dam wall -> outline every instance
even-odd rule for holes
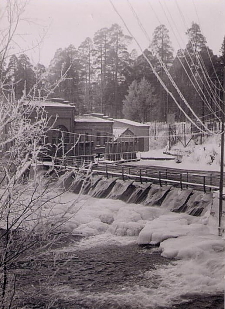
[[[205,192],[199,191],[189,188],[183,189],[170,185],[160,185],[149,182],[143,183],[136,182],[132,180],[122,180],[118,178],[107,178],[93,173],[89,175],[75,175],[74,172],[68,172],[64,177],[62,183],[63,187],[68,190],[77,194],[87,194],[93,197],[100,198],[118,199],[127,203],[142,204],[146,206],[156,206],[168,209],[173,212],[184,212],[190,215],[197,216],[203,215],[207,210],[211,209],[213,202],[213,192]]]

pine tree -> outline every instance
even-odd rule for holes
[[[88,36],[81,44],[78,49],[79,53],[81,68],[81,79],[83,83],[82,92],[84,109],[88,111],[88,112],[92,112],[93,110],[92,86],[93,80],[93,75],[94,71],[93,66],[93,52],[94,48],[92,40]]]
[[[164,26],[166,25],[160,25],[154,30],[153,37],[152,41],[150,45],[150,50],[152,51],[153,55],[156,55],[166,66],[168,68],[170,67],[173,61],[173,50],[170,39],[168,29]],[[160,73],[160,64],[158,61],[158,70]]]
[[[122,85],[125,79],[125,71],[130,62],[130,55],[128,51],[127,52],[127,47],[131,40],[129,36],[124,35],[120,26],[114,23],[110,28],[103,28],[98,31],[94,37],[95,51],[95,58],[96,74],[98,82],[97,88],[99,89],[101,106],[101,112],[116,118],[121,117],[122,113],[122,101],[124,85]]]
[[[72,103],[76,103],[78,113],[83,113],[83,107],[81,103],[81,84],[80,86],[81,67],[80,60],[78,50],[71,44],[68,48],[62,49],[58,49],[55,54],[55,55],[50,64],[49,71],[48,80],[51,85],[56,84],[59,79],[65,74],[65,79],[56,87],[54,92],[51,96],[56,96],[69,101]]]
[[[154,66],[156,70],[160,76],[164,81],[164,82],[168,83],[168,81],[167,76],[161,63],[162,62],[168,70],[172,66],[173,60],[173,50],[170,39],[169,34],[169,32],[165,25],[159,25],[155,30],[153,34],[153,38],[151,43],[150,45],[150,49],[155,57],[155,66]],[[167,115],[169,111],[168,98],[168,96],[164,89],[159,84],[158,90],[160,93],[160,98],[161,104],[160,108],[161,118],[162,121],[166,121]]]

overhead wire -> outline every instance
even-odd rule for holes
[[[198,62],[199,67],[202,71],[204,76],[207,83],[208,85],[208,79],[211,81],[211,80],[208,74],[208,78],[205,76],[205,73],[203,69],[202,70],[202,65],[200,61],[200,59],[201,57],[203,64],[204,62],[199,52],[197,50],[196,53],[196,59]],[[194,65],[196,72],[199,78],[202,83],[203,85],[204,83],[204,82],[201,76],[198,71],[198,67],[196,67],[195,63],[192,58],[191,55],[188,50],[187,51],[192,62],[192,65]],[[178,0],[175,0],[176,5],[180,15],[181,15],[182,20],[186,28],[188,28],[187,27],[184,15],[183,14],[177,1]],[[213,92],[211,88],[210,86],[210,93],[209,91],[206,86],[205,89],[208,93],[209,95]],[[220,105],[216,102],[215,103],[221,111],[222,113],[223,111]],[[194,48],[194,44],[192,40],[190,38],[190,43],[191,43],[193,48]],[[220,97],[217,96],[218,100],[222,102]],[[205,46],[206,48],[206,45]]]
[[[192,65],[195,69],[195,71],[202,84],[204,84],[204,82],[201,76],[198,71],[199,68],[203,71],[203,74],[204,75],[207,82],[208,84],[208,81],[205,75],[205,70],[204,72],[202,66],[202,65],[200,62],[200,57],[202,58],[200,54],[196,51],[196,58],[198,61],[199,67],[197,67],[194,60],[193,59],[187,48],[186,51],[192,63]],[[221,100],[219,96],[218,98],[218,95],[212,95],[213,91],[211,87],[210,85],[210,92],[205,86],[205,89],[210,97],[211,95],[212,97],[214,102],[221,111],[222,113],[223,111],[217,101],[216,98],[214,100],[214,96],[215,98],[216,96],[219,101]],[[177,8],[179,13],[181,16],[183,22],[186,28],[188,28],[187,27],[186,23],[185,18],[177,2],[176,0],[176,2]],[[197,82],[201,91],[202,91],[201,87],[198,82]],[[193,43],[191,39],[190,42],[192,45],[193,48]],[[208,74],[208,78],[211,82],[211,80]],[[203,59],[202,62],[204,62]],[[206,68],[205,69],[207,72]],[[197,81],[197,79],[195,80]]]
[[[206,82],[209,88],[209,92],[207,88],[206,89],[209,95],[211,95],[213,92],[212,84],[214,87],[214,83],[212,82],[208,72],[206,68],[206,66],[202,57],[198,52],[197,56],[198,62],[201,69]],[[222,103],[223,103],[223,100],[217,95],[216,94],[217,99]],[[223,110],[222,110],[220,105],[215,101],[218,106],[221,110],[223,113]],[[209,84],[211,83],[212,85]]]
[[[139,43],[130,30],[127,25],[125,21],[113,3],[112,0],[109,0],[114,10],[120,18],[126,29],[132,38],[133,38],[141,52],[143,56],[150,66],[153,72],[162,86],[165,90],[171,97],[174,101],[175,103],[178,107],[183,113],[186,117],[193,125],[199,129],[199,131],[204,133],[205,131],[192,120],[180,105],[177,101],[173,94],[169,91],[167,87],[156,71],[154,67],[145,54],[142,48]],[[211,134],[211,131],[206,128],[209,134]]]
[[[203,97],[202,97],[193,81],[187,71],[182,61],[179,56],[178,54],[177,57],[189,79],[196,91],[199,95],[202,100],[204,99],[209,109],[210,110],[214,112],[202,88],[199,84],[193,71],[186,57],[184,50],[181,48],[179,40],[178,40],[173,28],[162,5],[162,2],[161,4],[162,8],[173,33],[181,49],[181,51],[186,63],[187,64],[190,71],[199,88],[200,92],[202,93]],[[168,8],[166,5],[166,1],[165,3],[165,6],[169,15],[170,15],[170,19],[172,20],[173,24],[176,29],[178,34],[182,41],[183,41],[182,37],[181,37],[179,32],[175,24]],[[220,104],[219,106],[216,100],[215,101],[213,100],[215,104],[220,109],[221,109]],[[187,49],[187,52],[190,58],[192,58],[188,51]],[[213,97],[210,93],[211,100],[213,98],[214,100],[214,94]],[[193,60],[192,61],[194,64]]]
[[[119,136],[114,135],[116,134],[110,133],[108,134],[110,135],[102,135],[90,134],[86,135],[85,133],[77,133],[66,131],[61,131],[57,129],[53,129],[54,131],[58,131],[64,134],[64,139],[66,135],[76,136],[76,141],[75,146],[79,143],[87,142],[91,142],[90,138],[96,138],[94,139],[101,138],[105,138],[112,139],[112,142],[114,142],[118,139],[123,140],[123,141],[129,139],[147,138],[152,137],[168,137],[171,135],[167,134],[166,129],[167,131],[169,126],[167,123],[167,128],[165,128],[161,130],[159,129],[155,130],[159,133],[160,132],[165,133],[166,131],[166,134],[160,135],[153,134],[145,135]],[[193,132],[190,126],[187,130],[187,134],[195,135],[199,135],[199,132]],[[177,127],[177,131],[175,135],[174,133],[173,135],[180,136],[182,132],[179,131],[179,127]],[[152,127],[150,130],[154,130],[156,129]],[[62,141],[63,137],[62,138],[61,136],[60,141]],[[66,145],[68,143],[62,142]]]
[[[194,73],[187,60],[185,53],[182,48],[181,49],[180,43],[176,35],[165,10],[160,0],[159,1],[159,2],[161,6],[167,20],[179,46],[186,63],[197,85],[197,86],[195,84],[193,80],[190,76],[184,64],[179,55],[177,55],[177,59],[178,59],[188,78],[195,90],[198,94],[201,99],[206,101],[207,106],[212,113],[213,111],[213,110],[202,88],[199,84]],[[178,33],[179,35],[179,33],[176,26],[167,7],[166,6],[167,11],[170,16],[171,20],[172,20],[175,27]],[[198,85],[199,89],[199,90],[197,88]],[[200,90],[200,92],[198,91]]]
[[[206,131],[210,132],[210,131],[196,114],[188,103],[176,84],[168,70],[166,66],[159,56],[156,53],[155,55],[156,57],[162,67],[166,73],[166,74],[174,87],[178,93],[180,97],[196,119]],[[127,0],[128,3],[131,9],[134,16],[137,20],[138,24],[146,36],[146,38],[150,41],[148,34],[144,28],[136,12],[131,4],[129,0]],[[152,69],[154,69],[153,73],[158,75],[156,75],[160,82],[163,86],[167,93],[171,94],[167,87],[158,74],[155,70],[153,66],[147,57],[149,64],[150,64]],[[175,101],[174,101],[178,106],[181,110],[181,107],[177,101],[176,101],[174,96],[172,96]],[[182,110],[186,117],[188,116],[189,121],[191,118],[187,115],[183,109]],[[138,41],[134,38],[136,41],[137,42]],[[194,124],[193,120],[192,121]]]
[[[221,82],[215,69],[215,67],[213,63],[212,59],[210,55],[208,46],[206,46],[207,51],[210,61],[212,65],[213,70],[217,80],[220,86],[220,91],[223,90],[221,91],[225,92],[225,89],[224,91],[223,86]],[[195,4],[193,0],[192,1],[192,3],[194,7],[195,11],[199,24],[200,24],[200,20],[198,12]]]

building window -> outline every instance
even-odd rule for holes
[[[96,140],[97,144],[99,144],[100,146],[101,142],[101,133],[99,132],[97,132],[97,136]]]
[[[85,141],[89,141],[89,133],[85,132]]]

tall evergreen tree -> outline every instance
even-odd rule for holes
[[[51,95],[55,96],[60,97],[71,102],[72,103],[76,103],[77,109],[79,113],[82,113],[83,109],[80,96],[81,96],[80,78],[81,72],[81,67],[79,55],[78,50],[72,45],[68,46],[70,47],[63,49],[65,50],[59,49],[57,50],[53,59],[50,64],[48,80],[49,80],[50,84],[56,84],[59,79],[63,76],[65,76],[64,80],[56,87],[54,93]]]
[[[191,28],[188,29],[186,33],[188,37],[188,42],[186,46],[186,49],[193,58],[196,59],[198,53],[201,52],[206,45],[206,39],[201,32],[200,26],[196,23],[193,22]]]
[[[30,97],[34,96],[33,95],[33,87],[35,83],[35,76],[33,68],[33,65],[32,65],[28,56],[24,54],[21,54],[18,58],[18,74],[17,78],[18,82],[18,86],[17,97],[20,98],[21,98],[23,94],[27,95]]]
[[[96,79],[97,83],[96,86],[97,100],[99,99],[99,102],[95,102],[97,103],[96,109],[99,109],[100,112],[105,113],[106,113],[105,101],[106,99],[106,87],[107,81],[106,83],[107,77],[106,78],[107,72],[107,61],[108,57],[109,43],[108,28],[102,28],[95,33],[93,41],[94,41],[94,55],[95,59],[94,62]]]
[[[114,23],[110,28],[102,28],[94,35],[95,53],[96,75],[98,78],[98,83],[97,87],[100,89],[100,93],[101,111],[102,112],[114,117],[121,117],[122,113],[122,98],[124,94],[122,90],[123,86],[122,84],[125,79],[125,72],[126,68],[129,64],[129,59],[130,55],[128,51],[127,52],[127,47],[131,40],[130,37],[123,34],[121,27]]]
[[[34,99],[43,99],[47,93],[46,86],[47,81],[46,76],[46,67],[42,64],[38,63],[34,68],[35,78],[34,95]]]
[[[92,112],[93,108],[92,87],[93,79],[94,68],[93,70],[93,54],[94,48],[92,40],[88,36],[81,44],[78,49],[79,53],[81,68],[81,80],[83,84],[82,91],[83,103],[84,109],[85,109],[90,112]]]
[[[218,69],[218,57],[214,55],[212,51],[207,46],[206,39],[201,32],[200,26],[196,23],[192,23],[192,27],[187,30],[188,42],[185,49],[178,51],[176,58],[171,69],[171,73],[178,87],[196,114],[201,118],[203,122],[209,119],[213,119],[218,111],[218,99],[214,82],[216,82],[216,72]],[[189,116],[193,117],[192,113],[186,108],[184,103],[178,95],[176,91],[172,90],[172,91],[182,107]]]
[[[15,97],[17,100],[21,99],[23,95],[26,95],[31,98],[33,96],[33,92],[35,83],[35,75],[33,66],[30,61],[29,57],[25,54],[21,54],[17,59],[17,55],[12,55],[9,60],[8,66],[6,70],[6,79],[7,83],[6,84],[8,88],[10,88],[11,93],[14,93]]]
[[[166,66],[168,68],[170,67],[173,61],[173,50],[170,39],[169,35],[169,31],[166,27],[165,25],[160,25],[154,30],[153,37],[152,41],[150,45],[150,49],[154,55],[156,55]],[[159,73],[161,71],[161,67],[159,61],[158,63],[158,69]]]
[[[131,37],[123,34],[121,27],[117,24],[113,24],[109,30],[110,42],[109,40],[110,46],[109,59],[111,78],[110,78],[113,91],[113,102],[109,102],[112,107],[113,105],[113,109],[111,112],[112,116],[116,118],[120,118],[122,114],[122,102],[119,91],[121,83],[124,81],[124,69],[128,66],[130,57],[129,51],[128,53],[127,49],[127,45],[131,43]]]
[[[170,39],[169,35],[169,31],[166,27],[166,26],[162,24],[157,27],[156,28],[153,33],[153,37],[152,41],[150,45],[150,49],[156,58],[155,63],[156,61],[155,68],[156,70],[162,79],[167,83],[167,77],[161,64],[161,62],[162,62],[168,70],[172,65],[173,61],[173,50]],[[167,117],[169,110],[168,100],[168,96],[164,89],[159,84],[158,89],[160,92],[160,98],[161,104],[160,108],[161,114],[161,120],[165,121]]]

